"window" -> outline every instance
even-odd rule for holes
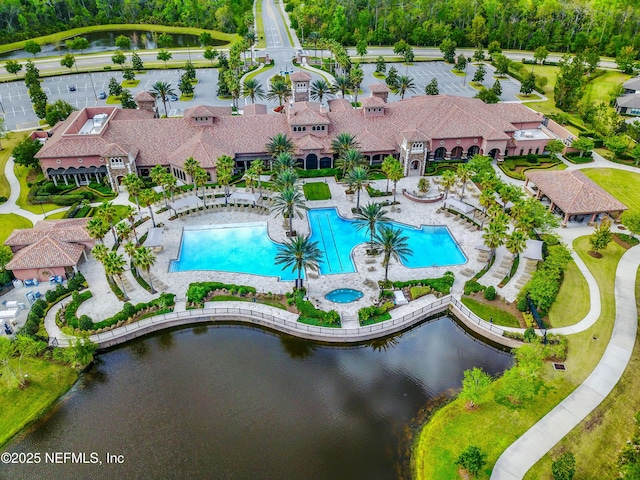
[[[411,151],[412,153],[421,152],[423,152],[424,148],[424,146],[423,142],[415,142],[412,144]]]
[[[522,147],[519,154],[521,157],[524,153],[524,149]]]
[[[640,115],[640,108],[631,108],[628,113],[632,115]]]
[[[145,177],[149,176],[149,169],[145,168],[143,169],[141,169],[140,172],[141,176]]]
[[[537,147],[535,151],[535,154],[539,154],[539,147]]]
[[[532,149],[530,149],[532,148],[528,149],[528,154],[531,154],[532,153]]]
[[[110,160],[111,167],[118,168],[122,168],[124,167],[124,163],[123,158],[119,157],[112,157]]]

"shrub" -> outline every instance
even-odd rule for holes
[[[494,286],[488,286],[484,291],[484,298],[491,301],[495,299],[496,297],[496,291]]]
[[[464,294],[466,295],[470,295],[473,293],[484,291],[486,287],[483,285],[472,279],[471,279],[466,282],[465,281],[464,290]]]
[[[486,462],[487,454],[481,450],[478,446],[472,445],[468,445],[461,453],[456,460],[456,464],[462,466],[474,479],[480,473]]]
[[[328,312],[318,309],[309,301],[303,299],[303,292],[299,291],[295,293],[295,304],[300,313],[300,317],[320,320],[320,321],[329,325],[340,325],[340,316],[338,312],[334,310]]]
[[[523,296],[521,291],[517,299],[516,307],[519,311],[524,312],[528,311],[528,306],[526,296],[526,292]]]
[[[432,289],[445,295],[449,294],[455,279],[454,273],[447,271],[442,277],[430,279],[431,278],[414,280],[392,282],[393,287],[401,289],[401,288],[415,286],[430,286]]]
[[[91,318],[87,315],[82,315],[78,320],[78,327],[82,330],[92,330],[93,328],[93,322]]]
[[[428,286],[415,286],[410,288],[410,292],[411,296],[412,299],[416,299],[420,297],[428,294],[432,291],[431,287],[427,285]]]
[[[565,452],[557,458],[552,464],[552,475],[554,480],[573,480],[575,473],[575,466],[576,464],[574,456],[571,452]]]
[[[539,342],[539,338],[536,334],[534,328],[530,327],[528,327],[525,331],[523,337],[525,342],[530,343],[537,343]]]
[[[219,282],[196,282],[190,284],[187,293],[187,300],[189,303],[197,305],[201,307],[204,306],[204,300],[210,292],[217,290],[225,289],[232,293],[239,292],[241,288],[245,294],[256,293],[256,289],[251,286],[246,286],[231,284],[226,284]]]

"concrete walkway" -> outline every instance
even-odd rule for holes
[[[491,480],[514,480],[523,478],[529,469],[603,401],[620,379],[632,354],[637,330],[637,315],[635,293],[635,282],[636,272],[640,263],[640,247],[634,247],[626,252],[621,259],[616,272],[615,289],[616,316],[610,341],[600,361],[589,377],[571,394],[508,448],[499,458],[494,467]]]

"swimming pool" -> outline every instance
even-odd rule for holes
[[[278,244],[269,237],[266,222],[184,227],[178,259],[171,261],[169,271],[222,271],[279,277],[283,280],[293,280],[298,276],[290,269],[282,270],[281,265],[275,265],[274,260],[279,249]],[[351,255],[353,248],[370,240],[366,230],[359,230],[354,227],[354,221],[340,217],[336,208],[310,209],[308,214],[311,230],[311,241],[317,241],[323,254],[320,270],[321,274],[352,273],[356,271]],[[389,222],[395,228],[400,228],[409,239],[408,244],[414,253],[403,264],[410,268],[457,265],[466,262],[466,258],[445,226],[424,226],[418,228],[395,222]]]
[[[338,213],[336,208],[309,209],[308,216],[311,228],[311,241],[318,241],[320,249],[324,252],[324,260],[320,265],[321,274],[350,273],[356,271],[351,255],[353,248],[358,245],[369,241],[369,236],[366,229],[359,230],[354,227],[354,221],[341,217]],[[446,226],[423,226],[418,228],[395,222],[388,222],[394,228],[401,228],[403,235],[408,237],[408,245],[413,252],[402,265],[411,268],[457,265],[466,262],[466,258]]]
[[[178,260],[171,261],[169,271],[171,272],[204,270],[234,272],[279,277],[283,280],[292,280],[298,277],[290,269],[282,270],[281,265],[274,265],[274,259],[278,251],[278,244],[269,238],[266,222],[253,223],[233,224],[211,226],[184,227]]]

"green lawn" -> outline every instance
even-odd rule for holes
[[[8,237],[14,229],[21,228],[31,228],[33,225],[31,221],[26,218],[16,214],[13,213],[9,214],[0,214],[0,244],[2,244]]]
[[[256,12],[256,17],[255,15],[256,23],[256,31],[258,38],[257,48],[266,48],[266,41],[264,37],[264,29],[262,13],[262,1],[257,1],[255,6]]]
[[[462,298],[462,303],[474,313],[484,320],[488,321],[492,318],[494,324],[501,326],[516,327],[520,327],[520,323],[516,317],[510,313],[505,311],[498,306],[488,305],[469,297]]]
[[[252,298],[240,297],[232,295],[218,295],[213,297],[208,301],[232,301],[249,302],[253,302]],[[263,299],[256,302],[269,305],[282,310],[287,310],[286,306],[279,302],[274,300],[267,300]]]
[[[66,214],[67,210],[63,210],[65,211],[58,212],[51,214],[46,217],[48,220],[61,219],[65,218],[64,215]]]
[[[617,454],[627,440],[633,436],[635,425],[633,418],[640,409],[640,398],[637,394],[640,389],[640,329],[636,337],[636,343],[630,360],[621,379],[604,401],[564,438],[528,472],[525,478],[529,480],[544,478],[550,470],[552,461],[563,451],[569,450],[576,456],[576,478],[587,479],[618,478]],[[636,275],[636,303],[640,306],[640,275]],[[602,443],[606,438],[606,444]]]
[[[311,183],[304,183],[303,189],[305,196],[308,200],[326,200],[331,199],[331,195],[330,190],[327,184],[323,182],[313,182]]]
[[[556,300],[549,311],[548,316],[551,326],[557,328],[576,324],[585,317],[589,310],[590,304],[590,295],[588,285],[586,280],[573,260],[568,264],[564,274],[563,282]]]
[[[138,86],[140,82],[140,80],[139,79],[135,79],[131,81],[125,80],[121,83],[121,86],[125,88],[134,88]]]
[[[545,364],[542,377],[546,386],[533,401],[527,403],[521,408],[512,408],[498,404],[493,399],[500,382],[495,382],[478,410],[467,410],[463,401],[456,399],[433,414],[420,433],[413,452],[412,465],[417,479],[456,480],[460,478],[454,460],[468,444],[475,444],[488,454],[487,467],[478,478],[487,479],[496,460],[505,449],[580,384],[590,374],[602,355],[609,340],[615,316],[615,309],[612,292],[617,264],[624,251],[619,245],[611,243],[603,253],[603,259],[594,259],[586,253],[590,248],[589,237],[581,237],[574,242],[573,247],[591,270],[601,289],[602,312],[598,322],[586,331],[569,337],[569,356],[566,362],[567,370],[563,372],[555,371],[549,363]],[[538,479],[551,478],[548,468],[531,477]],[[617,454],[611,450],[610,455]]]
[[[9,157],[10,157],[13,149],[20,141],[22,141],[25,135],[22,133],[17,133],[9,132],[6,139],[0,139],[0,143],[3,148],[0,152],[0,197],[10,197],[10,186],[5,174],[5,167]]]
[[[625,171],[616,169],[602,168],[582,169],[583,173],[623,203],[633,211],[640,211],[640,174]]]
[[[8,391],[3,382],[0,386],[0,409],[2,413],[0,417],[0,447],[4,446],[12,437],[26,426],[43,415],[59,397],[68,391],[77,379],[78,375],[77,371],[68,366],[58,364],[40,359],[27,358],[22,361],[22,371],[29,375],[30,385],[24,390],[16,389]],[[17,369],[18,359],[12,359],[11,364]]]
[[[610,94],[612,92],[620,85],[632,77],[619,71],[605,71],[602,75],[587,84],[582,101],[583,104],[596,103],[598,104],[602,102],[609,106]]]
[[[60,206],[53,204],[32,205],[28,204],[27,199],[29,191],[29,187],[27,185],[27,178],[31,171],[29,168],[18,165],[14,165],[14,172],[20,183],[20,194],[16,204],[26,210],[36,214],[42,214],[42,211],[46,212],[60,208]]]

